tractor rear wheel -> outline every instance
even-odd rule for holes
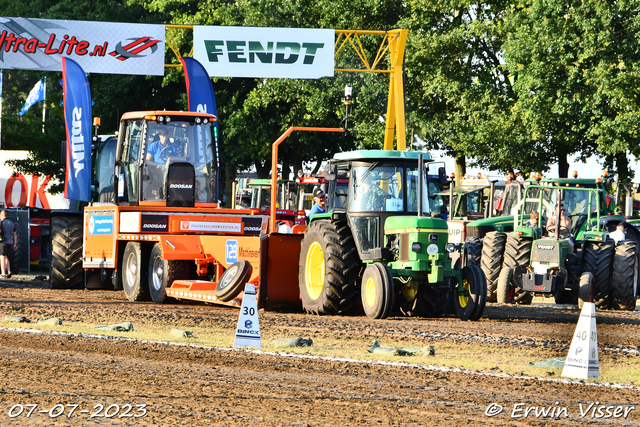
[[[454,305],[459,318],[464,321],[469,320],[478,320],[481,316],[484,310],[487,296],[486,283],[483,272],[478,267],[474,266],[467,266],[462,269],[462,286],[456,285],[454,291]]]
[[[185,279],[189,279],[189,266],[187,261],[183,260],[163,260],[161,251],[160,244],[156,243],[153,248],[149,259],[148,270],[148,284],[150,297],[154,303],[161,304],[167,301],[166,288],[170,286],[176,280]],[[172,298],[167,299],[172,300]]]
[[[123,288],[127,300],[132,301],[144,301],[149,299],[149,286],[143,286],[143,281],[147,276],[147,270],[149,263],[144,250],[146,248],[139,242],[128,242],[124,250],[122,270]]]
[[[485,275],[488,293],[488,302],[496,302],[496,297],[497,283],[503,261],[503,255],[507,238],[506,233],[500,232],[490,232],[485,235],[482,248],[481,262],[480,266]]]
[[[380,263],[375,262],[366,267],[363,274],[361,286],[361,296],[363,309],[367,317],[375,319],[383,319],[388,317],[394,302],[394,293],[393,280],[390,271],[387,266]]]
[[[301,246],[301,251],[299,261],[299,285],[303,308],[306,312],[314,314],[341,314],[347,312],[353,305],[358,293],[357,279],[360,262],[356,247],[349,227],[341,223],[335,223],[325,220],[318,220],[312,222],[305,231]]]
[[[589,272],[593,274],[594,299],[595,306],[599,309],[607,310],[611,308],[610,284],[611,276],[611,270],[615,245],[613,239],[608,239],[604,242],[597,242],[589,241],[584,243],[583,266],[583,272]]]
[[[623,241],[615,249],[612,272],[611,291],[611,298],[613,309],[631,311],[635,310],[637,297],[636,292],[638,277],[638,267],[636,253],[637,249],[636,242],[632,241]]]
[[[579,285],[578,306],[581,310],[583,307],[585,302],[593,302],[593,275],[590,273],[583,273],[580,278]]]
[[[465,261],[464,265],[471,265],[480,266],[482,253],[482,239],[478,237],[470,237],[465,240],[464,245]]]
[[[50,269],[50,281],[52,289],[63,289],[82,288],[84,285],[84,272],[82,264],[82,248],[83,226],[83,219],[81,215],[74,215],[62,216],[54,215],[50,221],[51,254]]]
[[[250,277],[252,272],[252,266],[247,260],[239,260],[228,267],[221,276],[215,289],[216,295],[221,301],[225,302],[230,301],[239,295],[245,288],[245,284]]]

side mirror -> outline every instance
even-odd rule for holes
[[[330,181],[335,181],[337,177],[337,164],[328,163],[325,168],[324,175],[325,180]]]
[[[438,170],[438,177],[439,183],[443,186],[445,186],[449,182],[447,177],[446,172],[444,167],[439,167]]]

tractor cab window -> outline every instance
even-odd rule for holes
[[[446,210],[444,201],[442,197],[435,194],[442,190],[437,177],[439,176],[428,172],[426,177],[418,178],[419,172],[418,168],[407,168],[407,212],[418,213],[418,199],[419,185],[422,185],[423,197],[423,213],[442,213]],[[425,164],[425,170],[429,169],[429,164]]]
[[[403,211],[403,195],[404,189],[403,168],[401,165],[397,166],[378,166],[374,163],[373,165],[365,166],[353,166],[351,181],[352,190],[350,194],[349,206],[349,210],[355,212],[377,211],[392,212],[399,212]]]
[[[194,203],[217,203],[217,182],[218,168],[214,150],[211,128],[211,123],[200,124],[184,121],[174,120],[168,123],[148,122],[144,138],[145,142],[145,152],[142,159],[143,165],[143,182],[142,186],[143,200],[166,200],[167,178],[172,181],[170,185],[175,184],[174,188],[188,188],[194,190]],[[196,181],[190,183],[191,179],[186,177],[189,173],[183,177],[178,174],[174,177],[168,177],[168,168],[175,163],[180,163],[189,170],[192,165]]]
[[[96,179],[98,182],[98,187],[97,189],[99,194],[113,194],[113,166],[115,162],[115,158],[117,145],[117,139],[114,137],[110,137],[105,142],[96,160]]]
[[[126,122],[124,131],[125,135],[123,142],[122,152],[119,154],[118,162],[121,167],[118,186],[118,197],[131,202],[135,202],[139,200],[138,190],[139,174],[139,160],[138,155],[139,155],[142,143],[144,124],[144,120],[133,120]]]

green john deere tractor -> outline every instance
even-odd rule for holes
[[[361,150],[355,152],[339,153],[327,164],[324,177],[328,183],[327,213],[312,216],[301,245],[299,276],[299,284],[303,307],[307,312],[317,314],[344,314],[357,305],[359,299],[366,316],[373,318],[387,318],[394,308],[408,315],[433,317],[444,315],[450,306],[462,320],[476,320],[481,317],[486,301],[486,283],[481,270],[476,266],[453,268],[448,254],[460,248],[447,242],[448,234],[446,220],[434,216],[440,214],[441,201],[434,196],[446,179],[443,163],[435,163],[425,154],[413,152],[370,150]]]
[[[583,303],[593,301],[598,309],[634,310],[636,305],[638,272],[639,267],[637,245],[640,235],[635,228],[628,226],[626,239],[617,243],[609,237],[609,232],[615,230],[617,224],[625,221],[622,216],[610,215],[606,203],[606,194],[600,185],[584,186],[574,182],[567,182],[563,187],[559,182],[547,181],[527,188],[514,223],[514,231],[507,235],[507,243],[497,283],[496,297],[499,303],[530,302],[533,294],[553,294],[557,303],[578,304],[581,308]],[[562,230],[555,226],[555,218],[560,218],[561,212],[570,222],[570,226]],[[534,211],[540,215],[536,224],[531,224],[528,220]]]

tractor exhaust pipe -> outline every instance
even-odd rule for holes
[[[423,154],[419,154],[418,161],[418,174],[419,178],[418,189],[417,201],[418,205],[418,217],[423,217],[423,196],[424,198],[423,189],[423,182],[425,170],[424,169]]]

